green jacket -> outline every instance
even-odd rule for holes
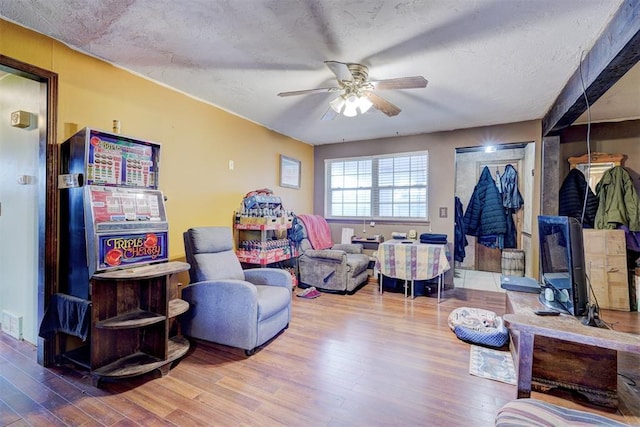
[[[606,171],[596,187],[596,195],[599,201],[599,204],[595,219],[595,229],[616,229],[622,224],[626,225],[630,231],[640,231],[640,201],[632,179],[627,171],[622,166],[617,166]]]

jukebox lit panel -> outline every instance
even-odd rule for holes
[[[91,219],[94,224],[110,223],[128,221],[166,221],[163,196],[160,190],[154,190],[98,186],[87,186],[91,212]],[[129,227],[122,224],[115,227]]]
[[[160,190],[99,186],[86,186],[87,213],[87,255],[90,270],[95,271],[126,267],[168,260],[168,224],[166,220],[163,195]]]
[[[157,188],[157,170],[159,145],[132,139],[91,129],[86,137],[88,138],[86,163],[87,183],[91,184],[146,188]]]
[[[97,270],[104,270],[128,267],[136,265],[146,264],[168,260],[167,249],[168,232],[148,231],[140,233],[119,233],[103,235],[97,235],[98,252],[97,255]]]

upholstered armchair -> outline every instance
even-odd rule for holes
[[[299,256],[298,261],[300,281],[300,287],[314,286],[319,290],[340,293],[354,293],[357,288],[368,280],[368,272],[369,256],[363,253],[363,247],[359,244],[333,244],[329,226],[324,217],[317,215],[299,215],[298,218],[303,226],[301,239],[299,243]]]
[[[191,265],[190,274],[191,283],[182,290],[182,298],[190,303],[190,310],[182,317],[182,332],[186,336],[244,349],[247,356],[251,356],[261,346],[288,327],[291,317],[291,306],[292,284],[291,275],[282,269],[262,268],[243,270],[233,249],[232,230],[227,227],[202,227],[190,229],[183,234],[187,261]]]

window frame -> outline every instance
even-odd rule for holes
[[[323,203],[324,209],[324,215],[328,220],[341,221],[363,220],[364,219],[382,222],[402,222],[410,223],[430,221],[429,208],[429,150],[418,151],[351,157],[324,159],[324,199]],[[379,187],[379,174],[378,161],[381,159],[393,159],[423,155],[426,157],[426,162],[425,207],[425,216],[418,217],[414,216],[380,216],[380,188],[400,188],[421,188],[421,186],[405,186]],[[371,186],[366,188],[371,190],[370,211],[370,215],[335,216],[329,214],[331,211],[330,207],[332,202],[330,196],[332,191],[330,169],[331,165],[338,163],[342,163],[352,161],[366,161],[371,159]],[[356,190],[359,188],[349,188]]]

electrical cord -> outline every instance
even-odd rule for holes
[[[579,69],[580,80],[581,82],[582,93],[585,101],[587,114],[587,133],[586,137],[587,159],[586,179],[587,183],[585,187],[585,191],[583,203],[583,207],[581,215],[581,224],[584,224],[584,219],[586,212],[587,198],[590,186],[589,185],[590,180],[591,162],[590,136],[591,130],[591,122],[590,103],[589,103],[584,80],[582,72],[582,65],[585,51],[582,51],[580,60]]]
[[[591,284],[589,276],[585,274],[585,277],[587,281],[587,285],[590,292],[593,297],[595,304],[587,303],[587,316],[583,320],[583,324],[596,327],[613,329],[613,324],[609,323],[605,321],[600,317],[600,313],[599,304],[595,293]]]
[[[587,158],[586,181],[581,218],[581,224],[584,224],[584,219],[586,212],[587,201],[590,188],[591,154],[590,142],[591,126],[591,116],[590,105],[587,94],[582,69],[585,51],[583,50],[580,57],[579,72],[582,92],[586,107],[587,117],[587,127],[586,140]],[[587,315],[583,323],[590,326],[605,327],[609,327],[613,329],[611,325],[601,319],[599,315],[599,304],[588,275],[585,274],[590,294],[593,296],[594,304],[587,303]],[[586,299],[589,300],[589,294]]]

